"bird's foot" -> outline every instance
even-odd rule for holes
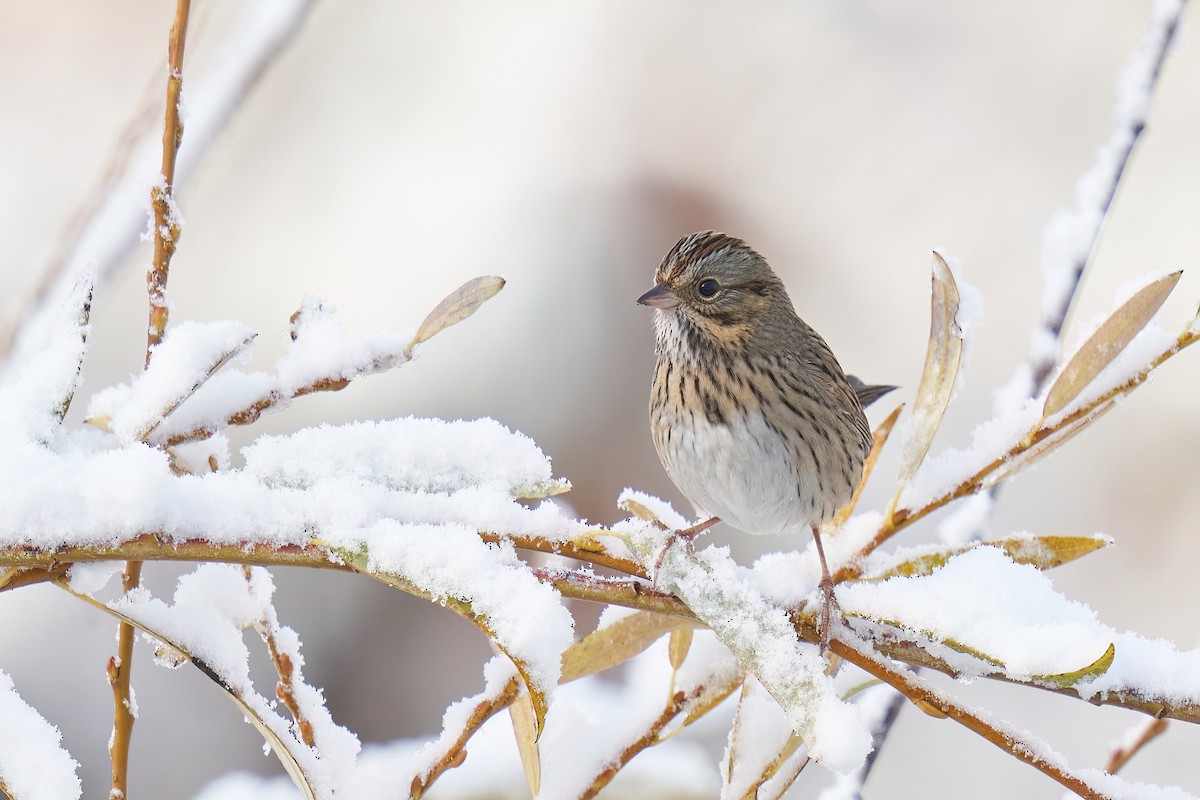
[[[668,550],[678,541],[682,540],[689,549],[693,547],[693,543],[696,537],[720,521],[716,516],[700,522],[685,529],[670,530],[663,523],[656,521],[656,523],[661,529],[669,531],[671,535],[660,550],[655,559],[651,573],[651,582],[657,589],[657,578]]]
[[[820,649],[822,656],[828,650],[830,639],[830,633],[835,611],[841,622],[845,623],[845,617],[834,591],[834,583],[831,576],[827,572],[821,579],[819,586],[823,596],[823,601],[818,617],[817,629]]]

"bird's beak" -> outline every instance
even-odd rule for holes
[[[679,299],[664,283],[660,283],[637,299],[637,303],[642,305],[662,309],[669,309],[678,306]]]

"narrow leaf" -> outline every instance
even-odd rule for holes
[[[677,628],[670,632],[668,653],[672,669],[677,672],[681,667],[686,658],[691,646],[693,635],[693,628]]]
[[[1110,644],[1104,654],[1093,663],[1074,671],[1049,675],[1042,675],[1034,676],[1034,680],[1048,682],[1064,688],[1072,687],[1084,681],[1089,681],[1102,675],[1110,668],[1115,658],[1115,644]]]
[[[162,632],[123,612],[84,594],[73,591],[66,581],[55,581],[55,585],[77,598],[131,626],[162,643],[171,650],[177,666],[189,660],[207,677],[219,686],[270,745],[271,749],[306,800],[317,800],[317,796],[302,766],[291,751],[289,746],[304,747],[299,741],[286,741],[240,693],[226,683],[220,675],[181,644]]]
[[[573,644],[563,655],[562,663],[561,682],[564,683],[614,667],[642,652],[666,633],[681,629],[692,629],[699,626],[697,622],[683,618],[643,611],[630,614],[589,634]]]
[[[955,385],[964,347],[963,333],[957,319],[960,301],[959,290],[952,272],[942,255],[934,250],[931,302],[931,328],[924,369],[914,402],[912,417],[909,422],[909,436],[901,456],[900,475],[901,487],[909,482],[920,466],[940,425]]]
[[[540,728],[535,709],[528,691],[522,691],[509,709],[517,745],[531,797],[537,797],[540,787],[540,757],[537,744],[538,733]]]
[[[944,565],[952,558],[980,546],[989,546],[1001,549],[1016,563],[1031,565],[1043,570],[1060,566],[1095,551],[1111,545],[1111,539],[1103,536],[1016,536],[974,543],[957,547],[944,547],[904,559],[885,569],[870,572],[862,578],[868,581],[879,581],[894,577],[912,577],[928,575]]]
[[[834,529],[838,528],[848,520],[857,504],[862,491],[869,480],[880,454],[887,441],[904,406],[902,403],[874,430],[872,449],[865,460],[861,478],[850,500],[834,517],[828,526]]]
[[[1177,271],[1154,281],[1139,290],[1113,313],[1077,350],[1050,388],[1044,405],[1043,416],[1048,417],[1060,411],[1079,395],[1129,344],[1138,333],[1145,328],[1173,290],[1182,275],[1182,271]]]
[[[483,276],[472,279],[447,296],[430,312],[421,324],[406,351],[406,355],[411,354],[412,348],[426,341],[443,330],[468,318],[486,301],[497,294],[505,286],[505,279],[495,276]]]

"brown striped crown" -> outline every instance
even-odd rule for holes
[[[710,256],[728,250],[739,250],[749,255],[761,258],[745,241],[719,232],[708,230],[687,235],[680,239],[664,257],[656,271],[655,278],[656,282],[671,285],[690,266]]]

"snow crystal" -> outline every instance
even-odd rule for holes
[[[79,765],[61,746],[61,733],[18,695],[8,674],[0,670],[0,748],[0,783],[15,797],[25,800],[61,800],[81,797],[81,784],[76,772]]]

